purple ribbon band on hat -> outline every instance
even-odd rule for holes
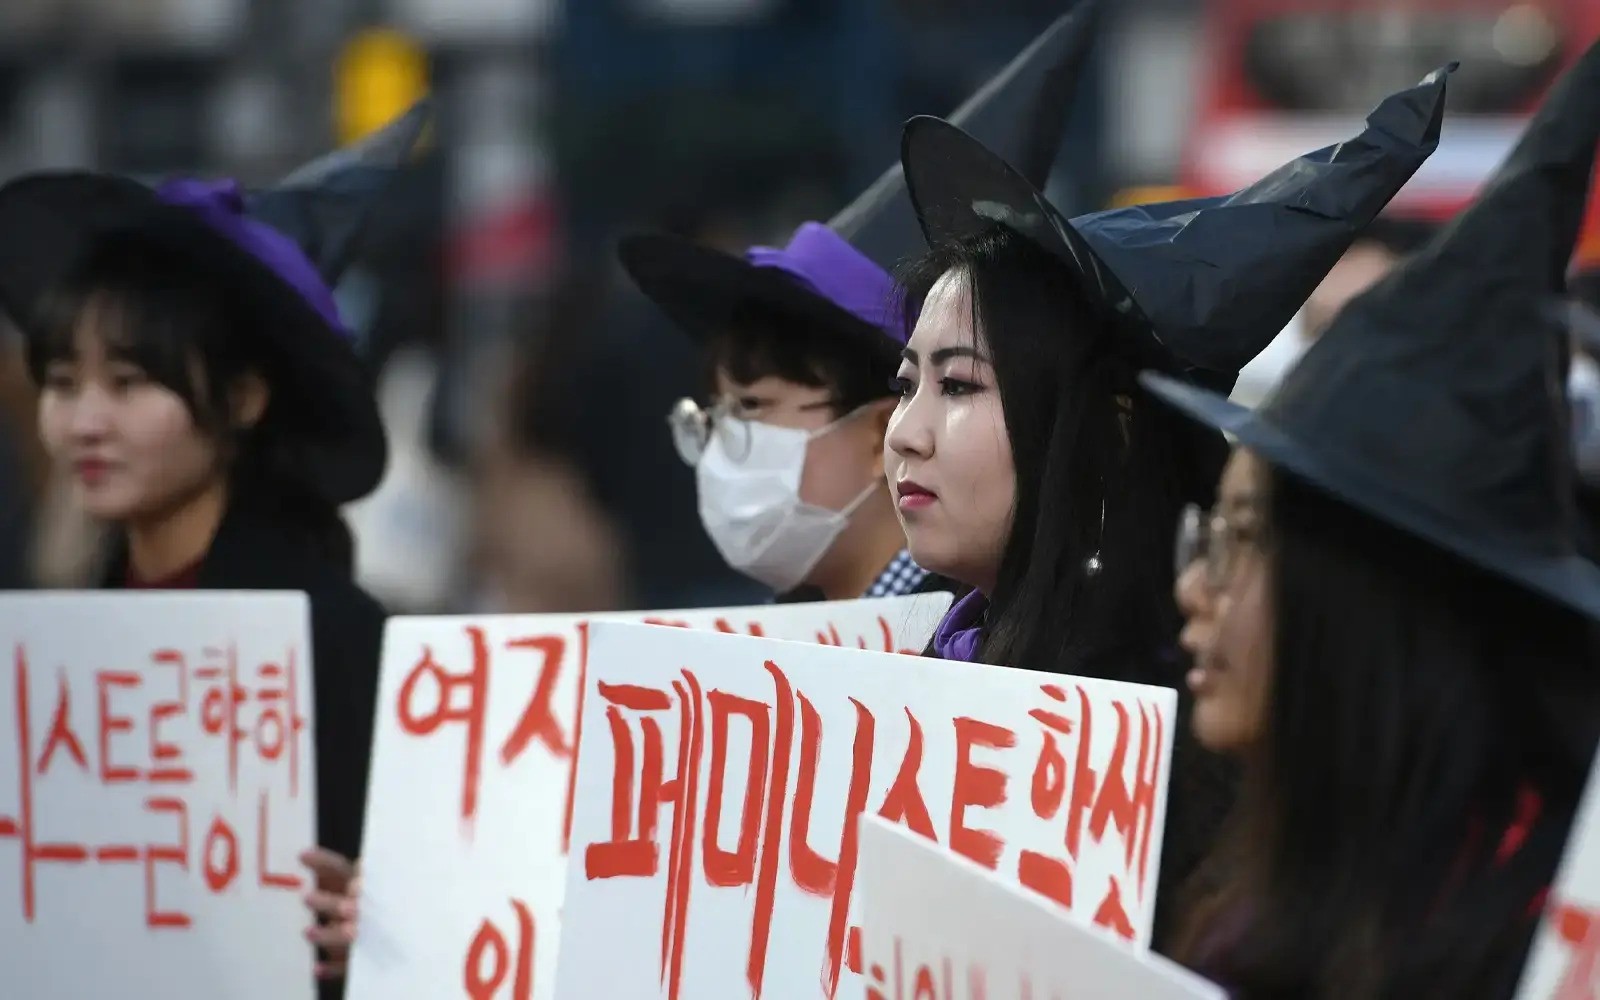
[[[808,222],[801,225],[785,248],[754,246],[746,251],[745,257],[752,265],[779,270],[798,280],[807,288],[872,326],[877,327],[901,344],[908,339],[903,311],[891,276],[825,224]]]
[[[310,260],[295,242],[275,229],[245,214],[243,192],[235,180],[210,181],[182,178],[166,182],[157,189],[156,197],[165,203],[192,211],[211,228],[262,263],[304,300],[334,331],[348,338],[351,333],[340,318],[334,295]]]

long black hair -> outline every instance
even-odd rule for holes
[[[353,539],[336,505],[324,498],[303,471],[302,434],[286,417],[289,404],[279,389],[283,372],[258,346],[267,340],[251,328],[260,321],[223,282],[206,273],[202,263],[129,232],[104,237],[53,290],[27,328],[27,364],[36,383],[42,386],[50,363],[74,358],[80,321],[91,308],[103,319],[97,329],[110,355],[137,365],[149,378],[178,395],[201,432],[215,439],[229,463],[230,505],[249,505],[281,529],[299,536],[335,566],[349,571],[353,561]],[[251,373],[261,374],[273,391],[261,420],[249,428],[233,426],[230,401],[240,379]]]
[[[1415,540],[1275,470],[1269,474],[1266,546],[1271,566],[1275,661],[1264,743],[1249,761],[1239,807],[1206,870],[1213,887],[1188,917],[1179,956],[1206,969],[1246,998],[1498,998],[1511,996],[1537,919],[1540,899],[1554,875],[1600,735],[1600,687],[1594,629],[1585,618]]]
[[[1175,651],[1180,619],[1174,600],[1174,532],[1185,504],[1210,505],[1228,449],[1223,439],[1149,397],[1135,379],[1141,364],[1130,352],[1126,334],[1103,319],[1054,257],[1006,228],[997,227],[977,237],[937,250],[907,266],[902,275],[908,303],[920,302],[937,278],[952,270],[966,278],[971,294],[975,334],[981,330],[994,369],[1014,465],[1016,504],[977,657],[983,662],[1175,688],[1179,691],[1167,818],[1154,932],[1157,947],[1163,947],[1173,919],[1176,890],[1198,866],[1232,804],[1235,778],[1230,764],[1195,745],[1187,723],[1193,703],[1182,680],[1187,666]]]
[[[1185,503],[1209,503],[1228,450],[1222,438],[1150,399],[1136,381],[1140,365],[1127,349],[1128,339],[1097,313],[1059,262],[1027,239],[998,226],[978,236],[945,246],[908,265],[901,276],[910,301],[919,301],[939,277],[954,270],[970,288],[975,336],[981,330],[993,365],[1015,469],[1016,497],[1011,529],[990,603],[979,659],[987,662],[1174,686],[1181,679],[1157,652],[1170,647],[1180,626],[1173,595],[1173,531]]]

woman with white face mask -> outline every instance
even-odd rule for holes
[[[709,404],[684,399],[670,417],[679,453],[696,470],[700,512],[707,532],[729,564],[789,599],[892,596],[947,587],[911,561],[887,484],[882,479],[884,436],[896,399],[890,384],[907,331],[903,309],[887,267],[919,249],[920,236],[897,166],[827,225],[808,221],[783,248],[752,247],[738,258],[660,234],[629,237],[620,246],[621,261],[642,290],[703,347],[709,373]],[[1082,60],[1098,5],[1085,2],[1057,21],[952,117],[1021,163],[1029,176],[1047,175],[1065,123],[1064,93],[1073,75],[1059,71]]]
[[[888,385],[895,363],[893,287],[888,275],[827,226],[808,222],[785,248],[753,248],[741,259],[666,236],[631,236],[621,247],[621,258],[641,288],[702,343],[708,371],[709,402],[681,401],[669,418],[678,453],[696,472],[700,514],[707,533],[730,566],[773,589],[783,599],[838,599],[900,595],[919,591],[928,575],[911,561],[881,474],[883,435],[893,402]]]

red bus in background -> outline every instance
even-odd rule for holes
[[[1208,195],[1237,190],[1293,156],[1357,133],[1361,118],[1386,94],[1416,82],[1434,68],[1459,60],[1461,67],[1451,80],[1441,146],[1391,206],[1391,215],[1445,219],[1467,203],[1511,147],[1553,80],[1600,36],[1600,0],[1207,0],[1200,66],[1198,113],[1185,145],[1182,182],[1186,193]],[[1600,199],[1592,197],[1579,266],[1600,267]]]

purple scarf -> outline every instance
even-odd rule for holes
[[[988,609],[988,600],[981,592],[974,590],[955,603],[938,626],[933,641],[934,654],[943,659],[970,662],[976,662],[977,651],[983,635],[983,620]]]

